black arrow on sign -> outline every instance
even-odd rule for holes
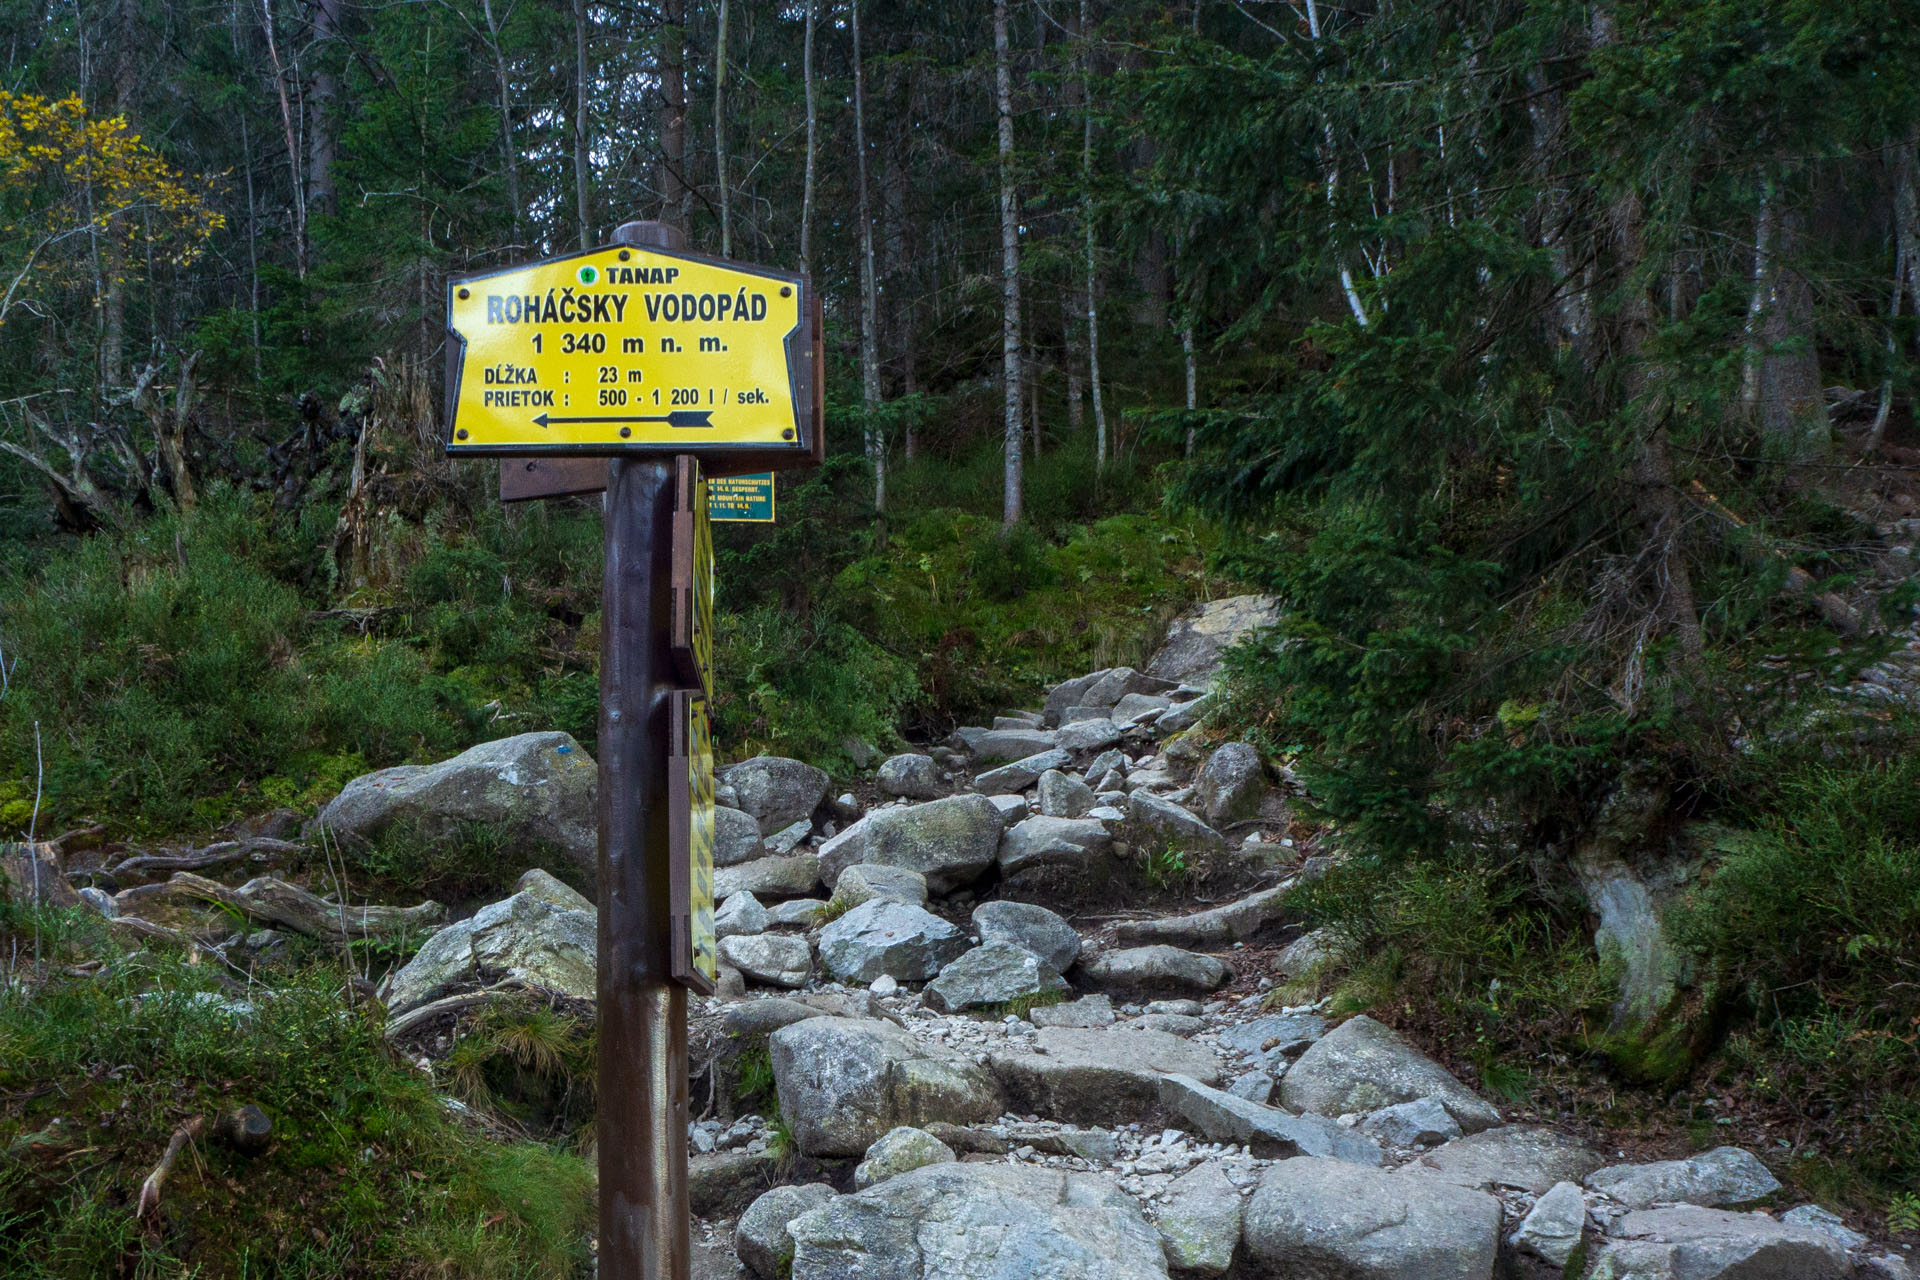
[[[643,416],[551,416],[543,413],[532,420],[535,424],[545,428],[553,424],[594,423],[663,423],[676,428],[690,428],[711,427],[711,410],[692,411],[680,410],[665,415]]]

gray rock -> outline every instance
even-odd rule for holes
[[[1091,781],[1098,779],[1103,780],[1111,774],[1122,785],[1130,763],[1125,753],[1117,748],[1100,753],[1089,762],[1083,776]]]
[[[1125,801],[1125,793],[1115,796],[1113,803],[1102,803],[1088,811],[1087,817],[1101,822],[1109,833],[1117,831],[1125,818],[1125,810],[1120,807]]]
[[[1914,1272],[1904,1259],[1890,1254],[1870,1257],[1861,1267],[1862,1280],[1914,1280]]]
[[[1279,602],[1269,596],[1244,595],[1206,602],[1179,616],[1170,627],[1167,638],[1145,668],[1152,675],[1183,684],[1205,685],[1211,682],[1219,667],[1221,654],[1228,646],[1260,628],[1275,625],[1282,616]]]
[[[900,981],[927,981],[968,949],[967,936],[955,926],[916,906],[875,898],[846,913],[823,929],[818,939],[822,963],[840,981],[865,985],[885,973]]]
[[[1223,1047],[1255,1059],[1270,1067],[1283,1064],[1300,1054],[1327,1033],[1328,1025],[1323,1017],[1311,1013],[1269,1015],[1222,1030],[1219,1039]]]
[[[1082,945],[1081,937],[1066,920],[1044,907],[1005,900],[997,900],[981,904],[972,911],[971,921],[982,943],[1009,942],[1031,951],[1059,973],[1065,973],[1077,959]]]
[[[595,914],[595,904],[582,894],[544,870],[532,867],[522,874],[514,886],[514,893],[528,893],[560,909]]]
[[[1173,701],[1164,694],[1127,693],[1112,706],[1110,718],[1117,723],[1126,725],[1161,712],[1171,707]]]
[[[104,918],[111,920],[117,917],[118,911],[113,898],[103,889],[93,886],[87,886],[76,891],[80,902]]]
[[[1293,1115],[1203,1084],[1189,1077],[1175,1074],[1160,1079],[1159,1098],[1168,1112],[1186,1121],[1210,1141],[1246,1144],[1256,1156],[1266,1158],[1304,1155],[1371,1166],[1381,1165],[1384,1157],[1380,1147],[1371,1140],[1324,1117],[1311,1114]]]
[[[1162,1197],[1155,1217],[1170,1268],[1197,1276],[1218,1278],[1230,1270],[1241,1233],[1243,1203],[1239,1192],[1217,1164],[1203,1163],[1175,1180]]]
[[[1041,716],[1039,712],[1017,711],[995,716],[991,727],[996,730],[1044,727],[1041,722]]]
[[[944,795],[947,788],[941,777],[941,771],[933,759],[927,755],[909,753],[894,756],[882,763],[875,776],[879,789],[885,794],[919,800],[931,800]]]
[[[1053,731],[1036,729],[990,731],[976,738],[969,746],[976,758],[984,762],[1014,762],[1042,753],[1051,751],[1057,745]]]
[[[1051,748],[975,776],[973,785],[976,792],[989,795],[1024,791],[1035,784],[1040,776],[1049,769],[1064,768],[1070,764],[1072,756],[1065,750]]]
[[[1508,1241],[1516,1250],[1540,1258],[1556,1267],[1564,1268],[1583,1238],[1586,1219],[1585,1200],[1580,1188],[1572,1182],[1561,1182],[1556,1184],[1535,1203]]]
[[[1845,1248],[1825,1232],[1778,1223],[1762,1214],[1730,1212],[1691,1205],[1630,1212],[1613,1225],[1609,1238],[1601,1243],[1588,1274],[1588,1280],[1841,1280],[1851,1272]]]
[[[794,1241],[787,1227],[790,1221],[833,1200],[837,1194],[831,1186],[823,1183],[778,1186],[764,1193],[741,1215],[733,1235],[736,1258],[759,1280],[787,1280],[794,1252]]]
[[[1661,1204],[1687,1204],[1708,1207],[1738,1206],[1754,1203],[1778,1191],[1781,1184],[1756,1157],[1741,1148],[1726,1146],[1683,1160],[1595,1168],[1585,1185],[1633,1209],[1645,1209]]]
[[[1850,1229],[1838,1215],[1817,1205],[1809,1204],[1796,1207],[1780,1215],[1778,1220],[1785,1225],[1824,1232],[1850,1251],[1865,1249],[1869,1243],[1869,1238]]]
[[[1078,1029],[1096,1029],[1114,1026],[1115,1015],[1108,996],[1096,994],[1058,1005],[1034,1008],[1027,1018],[1037,1027],[1056,1027]]]
[[[1273,966],[1273,973],[1282,978],[1296,980],[1306,977],[1321,966],[1337,960],[1339,953],[1338,939],[1329,929],[1321,928],[1307,933],[1286,946],[1275,960]]]
[[[714,916],[715,936],[721,938],[738,935],[751,935],[765,932],[772,924],[771,916],[751,893],[736,893],[723,901]]]
[[[753,817],[763,837],[810,817],[828,793],[830,779],[824,771],[800,761],[780,757],[758,756],[734,765],[723,771],[722,776],[738,798],[736,807]]]
[[[1210,695],[1176,705],[1164,712],[1153,724],[1153,731],[1156,737],[1165,738],[1182,733],[1200,723],[1212,709],[1213,699]]]
[[[801,819],[765,838],[764,844],[770,854],[783,857],[792,856],[812,834],[812,824],[810,819]]]
[[[715,867],[729,867],[768,856],[758,824],[751,816],[737,809],[716,805],[715,810],[714,861]]]
[[[1438,1182],[1399,1178],[1380,1170],[1346,1162],[1302,1157],[1286,1160],[1269,1168],[1246,1208],[1243,1235],[1248,1253],[1271,1274],[1337,1280],[1491,1280],[1503,1211],[1493,1196]]]
[[[1054,732],[1054,740],[1059,747],[1070,752],[1098,751],[1112,746],[1120,741],[1124,733],[1123,727],[1108,718],[1077,721],[1063,725]]]
[[[877,898],[917,906],[924,905],[928,898],[927,882],[922,874],[909,868],[867,863],[847,867],[838,875],[834,888],[834,900],[852,907]]]
[[[544,731],[483,743],[436,765],[391,767],[353,779],[318,815],[317,824],[343,843],[359,846],[391,830],[408,830],[431,842],[460,840],[473,826],[485,827],[505,845],[521,850],[546,848],[591,884],[597,872],[596,763],[569,734]]]
[[[1317,1041],[1288,1072],[1281,1084],[1283,1102],[1290,1108],[1337,1116],[1352,1112],[1368,1112],[1401,1102],[1430,1096],[1444,1105],[1469,1135],[1501,1123],[1498,1111],[1384,1025],[1359,1014]]]
[[[1270,1104],[1275,1084],[1275,1078],[1263,1069],[1246,1073],[1236,1078],[1229,1084],[1227,1092],[1236,1097],[1265,1106]]]
[[[1158,1105],[1160,1076],[1169,1073],[1187,1074],[1207,1084],[1218,1082],[1218,1067],[1211,1052],[1188,1041],[1158,1031],[1109,1029],[1102,1030],[1044,1027],[1031,1039],[1032,1049],[1010,1048],[991,1054],[990,1066],[1014,1110],[1074,1123],[1109,1126],[1134,1121]]]
[[[821,1011],[798,1001],[783,997],[764,997],[736,1002],[727,1006],[722,1016],[722,1027],[726,1034],[743,1038],[766,1036],[783,1027],[809,1018],[821,1016]]]
[[[1224,838],[1198,817],[1179,805],[1144,790],[1135,790],[1129,794],[1124,836],[1135,850],[1145,852],[1176,849],[1207,853],[1223,852],[1226,846]]]
[[[988,798],[998,811],[1004,826],[1012,826],[1029,816],[1030,808],[1025,797],[1019,794],[990,795]]]
[[[866,809],[852,792],[843,792],[830,802],[835,818],[844,824],[850,824],[862,817]]]
[[[1441,1104],[1429,1097],[1382,1108],[1368,1114],[1359,1125],[1360,1130],[1390,1146],[1401,1148],[1430,1147],[1461,1137],[1462,1129]]]
[[[923,1128],[934,1121],[963,1125],[987,1121],[1003,1113],[1002,1099],[992,1076],[970,1059],[925,1044],[888,1022],[821,1016],[779,1029],[769,1040],[778,1098],[801,1153],[814,1156],[860,1156],[883,1134],[904,1124]]]
[[[1190,1038],[1206,1028],[1204,1020],[1194,1015],[1157,1013],[1150,1012],[1130,1019],[1118,1025],[1125,1029],[1148,1029],[1163,1032],[1185,1038]]]
[[[1134,1202],[1104,1179],[1090,1175],[1009,1164],[942,1163],[914,1170],[853,1195],[840,1197],[792,1222],[796,1248],[791,1280],[1167,1280],[1159,1233],[1144,1220]]]
[[[390,1018],[414,1009],[458,987],[477,986],[509,979],[580,1000],[593,1001],[597,991],[596,918],[593,912],[563,909],[532,893],[522,892],[482,908],[471,917],[447,926],[432,935],[407,964],[390,974],[380,992]]]
[[[805,853],[789,857],[770,856],[716,869],[714,875],[714,895],[720,901],[742,892],[752,893],[757,897],[788,897],[809,895],[820,883],[821,868],[818,858]]]
[[[1085,721],[1102,720],[1111,719],[1111,712],[1109,708],[1080,705],[1076,705],[1065,708],[1060,717],[1060,728]]]
[[[1119,667],[1104,673],[1081,693],[1079,701],[1081,705],[1110,709],[1118,704],[1121,699],[1130,693],[1151,694],[1170,693],[1177,687],[1176,683],[1129,667]]]
[[[1215,750],[1195,780],[1195,800],[1208,822],[1216,825],[1256,816],[1268,790],[1265,765],[1257,749],[1246,742],[1229,742]]]
[[[1172,992],[1206,994],[1218,989],[1227,979],[1227,967],[1216,958],[1167,946],[1147,946],[1107,952],[1082,958],[1080,970],[1086,981],[1109,992],[1154,995]]]
[[[1093,818],[1029,817],[1007,829],[999,845],[998,856],[1003,875],[1012,876],[1031,869],[1047,866],[1085,868],[1111,853],[1112,839],[1104,825]]]
[[[1010,942],[991,940],[947,963],[924,991],[926,1005],[940,1012],[955,1013],[974,1008],[1003,1005],[1017,999],[1068,992],[1068,987],[1055,968],[1026,947]]]
[[[818,914],[827,904],[824,900],[813,898],[799,898],[780,902],[768,908],[769,924],[773,926],[795,926],[811,928],[816,922]]]
[[[1149,1000],[1144,1007],[1144,1012],[1148,1014],[1173,1014],[1197,1017],[1206,1010],[1199,1000],[1183,998]]]
[[[1079,818],[1094,806],[1095,798],[1093,791],[1083,780],[1056,769],[1049,769],[1038,778],[1038,798],[1040,813],[1045,816],[1060,818]]]
[[[1063,682],[1050,690],[1042,712],[1042,726],[1055,727],[1062,723],[1064,713],[1070,707],[1082,705],[1081,698],[1085,691],[1099,682],[1108,672],[1103,670]]]
[[[1122,922],[1116,927],[1116,940],[1126,944],[1165,943],[1173,945],[1220,944],[1248,940],[1287,914],[1287,901],[1295,882],[1290,880],[1217,907],[1181,916]]]
[[[820,849],[821,872],[830,886],[837,886],[837,877],[846,867],[862,863],[904,867],[922,873],[931,892],[946,893],[970,883],[993,863],[1004,828],[998,808],[984,795],[966,793],[907,807],[877,809],[843,833],[827,841]]]
[[[888,1179],[927,1165],[954,1162],[957,1157],[952,1149],[925,1130],[909,1126],[901,1126],[890,1131],[869,1147],[864,1158],[853,1172],[855,1190],[864,1190]]]
[[[804,986],[812,975],[812,953],[805,938],[792,935],[762,933],[757,935],[722,937],[718,948],[721,958],[751,980],[791,989]]]
[[[1457,1185],[1483,1190],[1518,1189],[1540,1195],[1561,1181],[1579,1182],[1599,1167],[1602,1158],[1588,1146],[1545,1126],[1501,1126],[1455,1139],[1411,1161],[1398,1171],[1404,1175],[1431,1177]]]

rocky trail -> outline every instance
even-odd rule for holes
[[[1501,1108],[1371,1016],[1336,1019],[1302,980],[1339,959],[1339,939],[1303,931],[1288,892],[1337,856],[1292,819],[1289,788],[1246,743],[1203,744],[1198,735],[1220,646],[1267,616],[1267,602],[1241,597],[1186,618],[1148,668],[1096,671],[1054,687],[1040,710],[1015,711],[879,765],[861,789],[836,791],[825,773],[800,761],[755,757],[722,772],[717,863],[722,993],[693,1001],[693,1195],[704,1274],[799,1280],[1127,1280],[1225,1276],[1328,1280],[1484,1280],[1565,1275],[1593,1280],[1900,1280],[1906,1261],[1813,1205],[1791,1206],[1758,1154],[1731,1145],[1673,1160],[1633,1163],[1537,1117]],[[424,1073],[437,1073],[467,1019],[502,991],[529,991],[588,1010],[595,991],[593,904],[548,873],[532,871],[511,895],[441,927],[379,986],[391,1039]],[[591,868],[593,762],[563,734],[533,734],[484,745],[448,762],[358,778],[322,813],[305,839],[364,840],[393,822],[489,821]],[[238,969],[292,932],[377,936],[438,923],[437,905],[354,909],[269,874],[229,886],[214,877],[268,860],[289,845],[284,830],[197,869],[150,868],[151,885],[81,892],[132,937],[192,939]],[[237,934],[178,913],[210,902],[252,924]]]

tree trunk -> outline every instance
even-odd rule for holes
[[[863,406],[866,411],[864,431],[866,453],[874,472],[874,511],[883,513],[886,509],[885,440],[874,415],[881,398],[880,389],[877,326],[877,289],[869,185],[869,169],[865,130],[864,72],[859,0],[853,0],[849,7],[853,60],[854,108],[861,295],[861,327],[860,344]]]
[[[1190,322],[1182,328],[1181,336],[1185,367],[1185,407],[1189,413],[1197,411],[1197,361],[1193,329]],[[1189,424],[1185,437],[1185,456],[1192,457],[1195,445],[1195,429]]]
[[[1746,321],[1746,349],[1743,360],[1741,396],[1742,407],[1750,413],[1757,408],[1760,390],[1761,345],[1771,271],[1769,263],[1773,236],[1774,203],[1771,182],[1763,183],[1756,221],[1749,302]]]
[[[510,76],[500,39],[500,25],[491,0],[482,0],[482,14],[487,28],[489,48],[493,59],[500,116],[500,130],[514,240],[516,246],[524,246],[526,242],[517,150],[513,119]]]
[[[1083,102],[1082,156],[1081,161],[1082,198],[1080,210],[1084,245],[1085,306],[1088,380],[1096,429],[1096,466],[1103,469],[1108,460],[1109,442],[1099,363],[1098,273],[1092,192],[1093,180],[1093,135],[1091,48],[1092,36],[1089,0],[1080,0],[1079,15],[1081,42],[1079,67]]]
[[[726,136],[725,92],[728,58],[729,34],[729,0],[719,0],[715,59],[714,110],[714,126],[719,209],[721,228],[721,257],[731,258],[732,238],[730,203],[730,175]]]
[[[1895,232],[1900,268],[1897,272],[1896,288],[1906,287],[1909,314],[1920,314],[1920,197],[1916,193],[1916,183],[1920,181],[1920,133],[1916,133],[1893,148],[1895,194],[1894,198]],[[1920,327],[1915,332],[1916,347],[1920,349]]]
[[[1014,180],[1011,52],[1009,46],[1007,0],[994,0],[995,75],[1002,263],[1003,317],[1004,466],[1003,525],[1011,529],[1023,515],[1021,302],[1019,273],[1018,212]]]
[[[686,222],[688,189],[685,182],[685,132],[686,110],[684,74],[685,40],[685,0],[662,0],[658,58],[661,101],[658,128],[660,152],[660,170],[658,186],[662,196],[661,221],[684,228]]]
[[[1774,242],[1769,257],[1767,307],[1761,330],[1762,347],[1758,377],[1758,400],[1761,432],[1793,458],[1802,460],[1823,457],[1831,443],[1813,330],[1814,306],[1812,284],[1797,266],[1804,229],[1804,213],[1783,201],[1775,214]]]
[[[278,53],[272,0],[261,0],[262,24],[274,77],[287,151],[291,190],[294,203],[294,244],[297,278],[305,280],[308,265],[306,187],[302,174],[301,152],[287,87],[287,73]]]
[[[336,114],[335,110],[339,87],[337,78],[328,67],[329,46],[338,34],[341,0],[315,0],[312,22],[313,41],[318,64],[308,99],[308,210],[327,217],[336,210],[336,197],[333,169],[337,148]]]
[[[1335,248],[1337,241],[1336,211],[1339,174],[1336,147],[1331,118],[1322,112],[1322,127],[1326,169],[1325,196],[1328,209],[1328,227],[1329,249]],[[1363,328],[1370,326],[1370,318],[1358,293],[1344,252],[1335,251],[1339,277],[1346,302],[1357,323]],[[1310,39],[1317,45],[1325,34],[1320,19],[1316,0],[1306,0]]]
[[[575,212],[580,248],[585,249],[592,247],[592,226],[589,209],[590,164],[587,118],[590,76],[588,61],[588,0],[574,0],[575,80],[575,97],[572,114],[572,152],[575,194]]]
[[[802,207],[800,217],[799,240],[800,271],[804,274],[811,272],[811,226],[815,196],[818,128],[817,93],[814,70],[814,53],[818,0],[806,0],[803,52],[803,78],[806,122],[805,129],[805,160]]]

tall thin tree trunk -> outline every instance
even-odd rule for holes
[[[715,59],[714,124],[719,208],[721,227],[721,257],[731,258],[732,240],[730,201],[731,180],[726,137],[725,90],[727,73],[729,38],[729,0],[719,0]]]
[[[1768,270],[1769,283],[1766,314],[1761,328],[1762,350],[1759,363],[1758,392],[1761,431],[1797,459],[1817,458],[1829,451],[1831,439],[1813,331],[1814,303],[1812,284],[1797,264],[1804,234],[1804,213],[1790,202],[1781,201],[1775,214],[1774,243]]]
[[[865,449],[874,471],[874,508],[877,513],[885,511],[885,440],[874,416],[881,397],[877,329],[877,287],[869,190],[869,169],[865,130],[864,73],[859,0],[851,0],[850,15],[854,79],[854,106],[861,293],[861,364],[863,405],[866,410]]]
[[[1089,0],[1080,0],[1080,76],[1082,84],[1083,110],[1081,173],[1082,184],[1081,219],[1084,244],[1085,305],[1088,378],[1096,431],[1096,466],[1103,469],[1109,458],[1109,437],[1100,370],[1098,307],[1098,271],[1092,190],[1093,181],[1092,34]]]
[[[1774,203],[1771,182],[1764,182],[1761,189],[1759,210],[1756,218],[1750,294],[1745,327],[1746,347],[1743,359],[1741,397],[1742,407],[1750,412],[1757,407],[1760,389],[1761,343],[1771,269],[1770,262],[1773,234]]]
[[[994,0],[995,65],[1002,262],[1003,315],[1004,468],[1003,525],[1010,528],[1020,521],[1023,511],[1022,420],[1022,357],[1018,211],[1014,180],[1011,52],[1009,45],[1007,0]]]
[[[1916,185],[1920,180],[1920,130],[1894,148],[1894,219],[1898,256],[1902,269],[1897,273],[1896,287],[1905,284],[1909,314],[1920,315],[1920,196],[1916,192]],[[1920,328],[1915,329],[1916,348],[1920,348]]]
[[[588,62],[588,36],[589,14],[588,0],[574,0],[575,74],[575,98],[572,114],[572,144],[575,197],[575,211],[580,248],[592,247],[592,225],[589,206],[590,168],[587,116],[590,82],[590,70]]]
[[[1189,413],[1197,411],[1197,360],[1193,327],[1190,322],[1182,328],[1181,336],[1185,367],[1185,407]],[[1190,425],[1185,434],[1185,456],[1192,457],[1195,446],[1195,429]]]
[[[659,187],[663,206],[660,220],[685,229],[688,189],[685,182],[685,133],[686,111],[684,69],[685,47],[685,0],[662,0],[658,59],[661,102],[658,126],[660,153]]]
[[[263,29],[272,66],[287,150],[295,228],[294,242],[297,278],[305,280],[308,266],[306,186],[301,170],[301,153],[287,88],[286,70],[278,53],[272,0],[261,0]]]
[[[327,217],[335,211],[336,197],[333,169],[337,148],[337,126],[335,108],[339,87],[337,78],[329,68],[330,44],[338,34],[341,0],[317,0],[313,8],[312,30],[317,60],[309,101],[308,171],[308,210]]]
[[[501,140],[515,245],[526,244],[523,209],[508,64],[502,50],[500,25],[495,13],[492,0],[482,0],[482,12],[488,35],[489,49],[493,58],[500,115]]]
[[[806,0],[803,52],[803,78],[806,122],[805,131],[805,161],[802,208],[800,217],[799,244],[800,269],[803,274],[811,271],[811,226],[815,197],[818,127],[817,94],[814,70],[814,54],[818,0]]]
[[[1322,118],[1326,170],[1325,195],[1329,215],[1328,230],[1330,242],[1337,239],[1336,202],[1339,180],[1339,170],[1334,133],[1330,116],[1323,111]],[[1336,254],[1339,277],[1345,299],[1358,324],[1364,328],[1369,326],[1370,318],[1358,294],[1350,267],[1343,251]],[[1318,45],[1324,35],[1316,0],[1306,0],[1310,39]]]

